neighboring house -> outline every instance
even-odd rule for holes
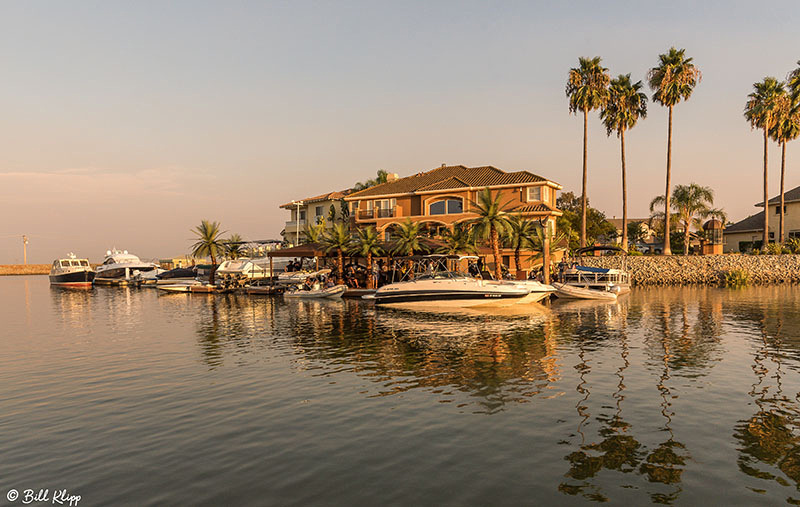
[[[440,234],[444,228],[452,228],[454,224],[468,221],[476,217],[470,202],[477,200],[478,193],[488,186],[492,192],[502,192],[501,202],[506,204],[505,211],[538,220],[543,224],[549,222],[555,231],[555,219],[562,214],[555,206],[556,192],[563,187],[557,183],[526,171],[506,172],[491,166],[480,167],[444,166],[403,178],[391,174],[387,182],[350,194],[344,198],[350,207],[351,223],[357,227],[375,226],[385,240],[391,241],[393,228],[408,219],[423,225],[423,232],[432,236]],[[509,251],[503,250],[504,264],[509,264]]]
[[[724,252],[745,252],[761,248],[763,231],[764,211],[761,211],[727,227],[724,231]],[[800,238],[800,186],[784,193],[785,207],[785,239]],[[769,241],[773,242],[778,240],[780,213],[780,195],[768,200],[769,224]],[[763,207],[763,203],[756,203],[756,207]]]
[[[315,225],[325,221],[327,227],[331,226],[330,214],[331,206],[333,206],[336,221],[344,219],[342,212],[342,199],[351,193],[352,189],[333,192],[294,201],[279,206],[290,211],[290,219],[285,223],[285,227],[281,234],[285,241],[293,245],[298,245],[298,232],[302,241],[304,227],[307,225]]]
[[[633,223],[642,223],[644,234],[643,240],[637,243],[637,247],[645,247],[654,243],[655,239],[655,232],[649,226],[649,218],[629,218],[627,222],[629,226]],[[617,244],[621,244],[623,231],[622,226],[623,218],[616,218],[606,219],[610,223],[616,228],[616,236],[613,241]],[[629,243],[633,243],[629,238]]]

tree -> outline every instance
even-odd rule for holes
[[[498,191],[494,196],[488,186],[477,194],[477,201],[470,201],[472,212],[479,215],[468,222],[474,229],[477,236],[488,240],[492,249],[495,263],[495,276],[498,280],[502,278],[500,247],[500,235],[506,232],[508,228],[508,219],[504,210],[509,203],[501,203],[502,192]]]
[[[340,213],[342,217],[342,221],[347,221],[350,215],[350,211],[347,203],[344,199],[340,199],[339,204],[340,202]]]
[[[334,204],[332,203],[329,208],[328,215],[328,219],[331,223],[335,223],[336,217],[336,208]]]
[[[762,248],[766,248],[769,244],[768,173],[768,149],[769,131],[776,126],[780,107],[785,91],[783,84],[773,77],[765,77],[761,82],[753,83],[754,91],[750,93],[744,111],[744,116],[751,125],[752,130],[758,128],[763,130],[763,193],[764,217],[762,243]]]
[[[673,116],[673,108],[682,100],[688,100],[703,76],[693,63],[693,58],[685,58],[685,49],[677,49],[673,47],[666,53],[659,55],[659,65],[651,69],[648,74],[649,87],[654,91],[653,101],[669,108],[666,181],[664,209],[665,229],[670,230],[670,223],[671,167],[672,130]],[[665,233],[663,255],[671,255],[669,235]]]
[[[578,67],[570,69],[566,89],[566,94],[569,100],[569,112],[575,114],[579,111],[583,113],[583,157],[581,221],[580,236],[581,247],[586,246],[586,221],[587,195],[587,152],[588,130],[588,112],[603,107],[607,101],[608,93],[607,89],[610,79],[607,69],[601,66],[601,57],[588,58],[580,57]]]
[[[321,242],[324,233],[325,227],[324,221],[320,223],[315,225],[310,224],[306,224],[302,232],[303,238],[306,243],[317,243]]]
[[[615,132],[620,140],[622,180],[623,213],[622,224],[622,248],[628,251],[627,208],[626,165],[625,154],[625,131],[634,127],[640,118],[645,118],[647,114],[647,96],[641,90],[642,82],[631,83],[631,74],[621,75],[610,82],[608,102],[601,112],[601,118],[606,128],[608,137]]]
[[[787,93],[782,96],[778,108],[778,116],[776,120],[776,124],[770,132],[772,139],[780,144],[781,149],[780,205],[779,210],[780,215],[779,228],[779,240],[782,245],[785,241],[785,177],[786,143],[797,138],[800,133],[800,66],[787,76]]]
[[[533,221],[520,215],[513,215],[508,218],[507,238],[511,246],[514,250],[515,269],[518,273],[521,272],[521,250],[524,248],[531,248],[538,227]]]
[[[420,225],[418,222],[413,222],[409,217],[406,220],[398,225],[392,236],[397,236],[392,249],[392,254],[403,256],[409,256],[424,249],[421,242]]]
[[[557,207],[564,214],[556,219],[556,229],[563,232],[569,242],[569,249],[574,250],[580,247],[579,236],[577,232],[580,228],[581,222],[580,212],[581,208],[581,200],[571,192],[564,192],[557,199]],[[587,198],[587,244],[592,244],[603,238],[610,238],[616,234],[616,229],[606,218],[602,212],[591,207]]]
[[[450,255],[467,254],[476,254],[478,250],[471,233],[469,229],[461,224],[454,224],[452,229],[446,229],[442,235],[442,239],[445,243],[445,245],[437,249],[437,253]]]
[[[197,257],[210,257],[212,265],[209,282],[212,286],[214,284],[217,256],[223,255],[226,250],[224,241],[220,236],[226,232],[221,232],[219,223],[203,219],[200,224],[191,231],[196,235],[197,241],[191,246],[192,256]]]
[[[242,237],[238,234],[231,234],[227,240],[225,240],[225,254],[232,259],[236,259],[243,256],[243,252],[242,247],[243,242]]]
[[[627,224],[627,233],[629,242],[638,243],[643,242],[646,236],[646,230],[643,222],[636,221],[631,223]]]
[[[324,232],[320,239],[326,253],[330,253],[336,250],[337,256],[337,283],[340,284],[344,283],[344,272],[343,268],[344,252],[350,248],[352,238],[349,229],[345,223],[337,223],[330,229]]]
[[[358,191],[380,184],[388,182],[388,172],[382,169],[377,171],[376,178],[368,180],[364,182],[359,182],[354,185],[353,190]]]
[[[350,252],[365,258],[367,263],[367,289],[374,289],[378,287],[372,287],[373,283],[372,271],[373,265],[373,256],[378,256],[383,253],[383,249],[380,243],[378,232],[373,225],[365,229],[361,229],[357,230]]]
[[[676,219],[683,224],[683,255],[688,255],[691,226],[700,229],[702,224],[701,220],[713,216],[721,219],[724,223],[726,219],[724,211],[712,207],[714,198],[713,191],[710,187],[705,187],[692,183],[688,185],[676,185],[670,202]],[[654,198],[650,204],[650,209],[653,213],[656,208],[663,205],[666,198],[662,195]]]

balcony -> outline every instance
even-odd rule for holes
[[[395,208],[388,208],[384,209],[358,210],[356,216],[358,221],[369,221],[374,220],[378,218],[391,218],[395,216]]]
[[[289,221],[285,222],[285,227],[287,231],[293,231],[298,227],[302,228],[306,225],[306,221],[305,219],[301,219],[298,221]]]

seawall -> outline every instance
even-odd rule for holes
[[[726,273],[736,270],[741,270],[747,273],[749,277],[748,284],[800,283],[800,255],[761,255],[725,254],[723,255],[689,256],[627,256],[627,268],[631,276],[632,284],[640,286],[678,285],[702,284],[707,285],[720,285]],[[584,257],[580,263],[588,266],[609,268],[620,266],[621,257]]]
[[[11,275],[45,275],[49,274],[51,266],[50,264],[36,264],[20,265],[0,265],[0,276]]]

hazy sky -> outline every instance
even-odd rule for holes
[[[564,88],[567,73],[580,56],[600,55],[612,74],[631,73],[638,81],[669,46],[685,47],[703,73],[703,80],[690,100],[675,107],[672,182],[709,184],[716,190],[716,201],[735,221],[753,213],[761,194],[761,138],[742,118],[742,108],[753,83],[770,74],[781,79],[800,61],[800,3],[790,1],[621,2],[334,2],[30,2],[0,2],[0,263],[22,262],[21,234],[30,236],[29,262],[48,262],[71,251],[98,261],[112,245],[148,257],[181,255],[191,243],[191,228],[205,218],[221,221],[223,228],[251,239],[277,238],[289,213],[276,207],[284,202],[346,187],[383,169],[405,175],[447,164],[492,165],[505,170],[530,170],[580,192],[582,119],[568,114]],[[647,216],[649,199],[663,192],[667,119],[665,109],[651,103],[649,117],[627,135],[630,215]],[[621,216],[619,145],[592,115],[589,136],[589,194],[591,203],[610,216]],[[800,185],[800,140],[788,146],[787,189]],[[778,190],[779,150],[771,148],[771,194]]]

